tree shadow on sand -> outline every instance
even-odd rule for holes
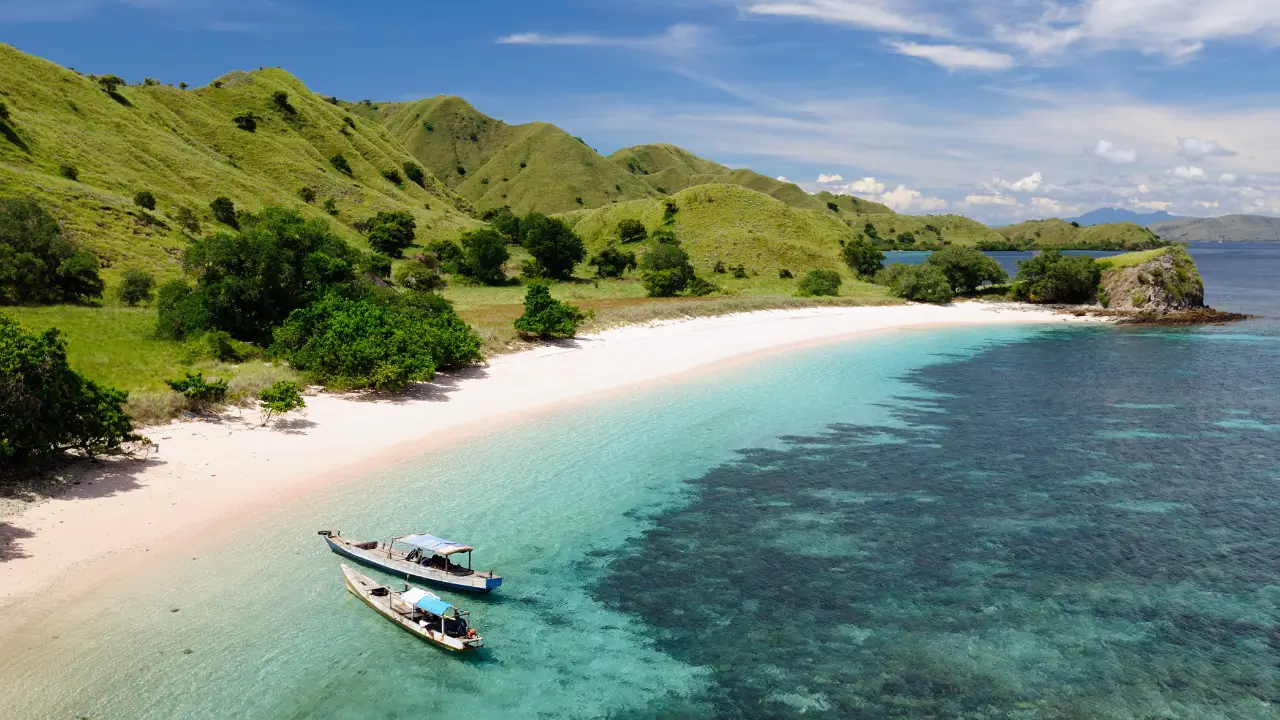
[[[28,557],[28,555],[24,552],[20,541],[34,537],[34,533],[4,522],[0,522],[0,563]]]
[[[344,399],[365,402],[399,404],[414,402],[448,402],[449,394],[457,389],[464,381],[488,377],[488,370],[483,366],[472,366],[464,369],[438,373],[433,381],[426,383],[418,383],[410,386],[402,391],[394,393],[373,391],[355,392],[339,395]]]

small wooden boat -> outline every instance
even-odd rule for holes
[[[347,589],[381,615],[417,637],[445,649],[458,652],[472,650],[483,647],[483,639],[469,625],[467,612],[459,610],[434,594],[422,589],[406,585],[404,591],[396,591],[390,587],[382,585],[342,563]]]
[[[339,531],[323,530],[319,532],[333,552],[359,563],[406,579],[434,583],[454,590],[487,593],[502,585],[502,578],[491,572],[474,571],[471,567],[471,556],[473,548],[429,535],[419,534],[396,537],[385,543],[374,541],[355,541],[342,537]],[[466,554],[466,567],[456,563],[451,559]]]

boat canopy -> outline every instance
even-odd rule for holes
[[[453,606],[432,593],[416,587],[412,587],[401,595],[403,601],[434,615],[443,617]]]
[[[447,556],[458,553],[471,552],[473,548],[430,535],[416,534],[397,538],[396,541],[432,552],[441,556]]]

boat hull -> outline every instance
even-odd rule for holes
[[[416,625],[399,616],[378,598],[373,597],[369,591],[380,586],[370,578],[355,572],[344,565],[342,569],[344,574],[346,587],[348,591],[377,613],[412,635],[437,647],[453,652],[467,652],[483,647],[483,640],[477,637],[471,640],[450,637],[438,631]]]
[[[334,553],[365,566],[374,568],[396,576],[427,583],[458,591],[485,594],[497,588],[502,584],[502,578],[478,573],[467,575],[455,575],[439,570],[392,558],[385,557],[385,550],[366,550],[355,547],[340,537],[325,537],[326,542]]]

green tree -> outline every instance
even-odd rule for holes
[[[534,212],[525,217],[521,224],[522,245],[532,255],[541,276],[549,279],[566,280],[570,278],[577,263],[582,262],[586,256],[586,250],[582,240],[563,221]]]
[[[403,166],[405,176],[412,182],[425,189],[426,176],[422,168],[416,164],[411,162],[406,162]]]
[[[949,246],[933,253],[924,264],[938,267],[946,276],[955,294],[971,293],[988,283],[994,285],[1006,282],[1008,278],[1007,273],[997,261],[974,248],[958,246]]]
[[[796,295],[800,297],[838,296],[842,283],[842,279],[838,272],[832,270],[814,269],[803,276],[798,284]]]
[[[241,130],[252,133],[256,131],[258,116],[251,112],[245,112],[233,117],[233,123]]]
[[[552,298],[549,285],[544,282],[534,282],[529,285],[526,293],[524,314],[515,320],[514,327],[523,334],[543,338],[569,338],[574,337],[580,324],[587,318],[587,314],[577,307]]]
[[[282,380],[259,392],[259,402],[260,408],[263,413],[263,423],[264,427],[273,417],[306,407],[301,386],[292,381]]]
[[[11,318],[0,313],[0,467],[18,467],[38,465],[71,450],[88,456],[128,454],[133,447],[150,444],[136,433],[124,409],[127,393],[89,381],[71,369],[67,363],[65,342],[56,328],[37,334],[26,332]]]
[[[393,168],[391,169],[383,170],[381,173],[384,178],[390,182],[398,186],[403,185],[403,179],[398,170]]]
[[[644,255],[640,263],[642,281],[650,297],[671,297],[683,292],[696,275],[685,250],[676,243],[659,243]]]
[[[117,297],[127,305],[132,306],[152,300],[155,286],[155,280],[150,274],[136,267],[131,267],[124,270],[121,277],[121,283],[117,289]]]
[[[624,275],[626,271],[637,267],[637,261],[634,253],[621,250],[610,244],[590,259],[589,264],[596,268],[596,274],[600,277],[616,278]]]
[[[29,198],[0,198],[0,304],[82,302],[102,297],[104,285],[98,273],[99,265],[97,257],[64,238],[61,228],[55,218],[36,201]]]
[[[404,249],[413,244],[416,231],[416,221],[410,213],[402,211],[380,212],[365,223],[364,231],[370,245],[376,251],[394,257],[400,257]]]
[[[276,108],[286,115],[291,116],[295,115],[297,111],[290,103],[288,93],[282,90],[277,90],[271,94],[271,101]]]
[[[503,267],[510,257],[504,237],[492,229],[481,229],[468,232],[461,238],[462,257],[458,264],[459,274],[481,283],[492,285],[500,285],[508,282]]]
[[[298,192],[300,198],[306,203],[311,204],[315,202],[317,197],[316,191],[312,188],[308,186],[301,187]]]
[[[374,276],[383,280],[390,279],[392,274],[392,259],[388,256],[378,253],[371,253],[362,258],[359,267],[360,271]]]
[[[448,240],[439,240],[431,242],[426,249],[437,257],[442,271],[451,274],[462,274],[461,268],[464,262],[464,252],[458,243]],[[505,258],[502,262],[506,262]]]
[[[1065,256],[1057,249],[1043,251],[1032,258],[1018,263],[1019,270],[1012,288],[1012,295],[1019,300],[1035,303],[1090,303],[1097,294],[1101,279],[1101,268],[1095,259],[1085,256]]]
[[[339,171],[349,176],[353,174],[352,168],[346,158],[341,154],[335,154],[330,160],[333,167]]]
[[[876,282],[886,285],[892,294],[898,297],[914,301],[934,303],[948,303],[954,298],[954,292],[948,279],[941,269],[936,266],[928,265],[911,266],[903,264],[895,264],[887,267],[877,275]]]
[[[842,251],[844,261],[859,278],[866,279],[871,279],[882,269],[885,255],[871,243],[859,238],[846,243]]]
[[[183,231],[190,235],[195,235],[201,232],[202,226],[200,218],[194,210],[186,206],[180,206],[175,213],[175,220]]]
[[[230,199],[224,196],[219,196],[210,202],[209,206],[214,216],[215,220],[219,222],[234,228],[239,228],[239,223],[234,204]]]
[[[97,81],[100,86],[107,94],[112,95],[116,94],[119,87],[126,84],[124,79],[113,74],[97,77]]]
[[[646,227],[639,220],[632,218],[627,218],[620,221],[617,226],[617,233],[620,243],[625,244],[641,242],[647,239],[648,235]]]
[[[499,208],[486,211],[481,218],[489,223],[511,244],[521,244],[521,219],[514,214],[509,206],[504,206]]]
[[[394,274],[394,282],[398,285],[412,291],[423,292],[432,292],[444,289],[446,285],[440,274],[440,264],[437,256],[431,253],[421,254],[397,267]]]
[[[63,177],[74,182],[78,182],[79,172],[76,166],[66,163],[62,163],[59,168],[59,174]]]
[[[147,190],[142,190],[135,194],[133,200],[135,205],[151,211],[155,211],[157,204],[156,199],[153,193]]]

